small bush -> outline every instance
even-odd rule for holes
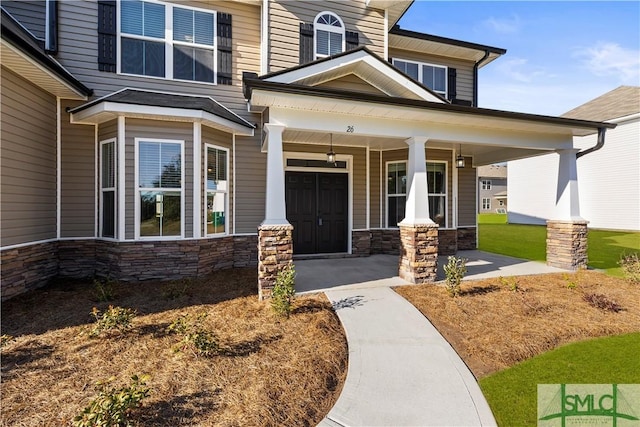
[[[96,337],[105,331],[111,331],[116,330],[123,332],[130,328],[132,319],[136,316],[136,311],[128,308],[114,307],[110,305],[108,309],[102,314],[100,312],[95,306],[91,313],[97,321],[90,333],[90,337]]]
[[[186,278],[188,279],[183,279],[169,282],[162,286],[161,294],[164,299],[169,300],[173,300],[187,295],[189,290],[192,286],[194,280]]]
[[[460,284],[462,279],[466,273],[466,264],[467,260],[463,258],[458,258],[454,256],[449,256],[447,264],[444,266],[445,278],[446,276],[445,285],[447,291],[451,297],[457,297],[460,293]]]
[[[14,337],[10,335],[4,334],[0,336],[0,347],[3,347],[10,342],[14,340]]]
[[[517,292],[521,290],[519,283],[516,277],[506,277],[506,278],[501,276],[499,279],[500,283],[512,292]]]
[[[570,290],[574,290],[577,288],[578,284],[578,278],[577,273],[574,275],[566,274],[566,272],[563,276],[563,278],[566,282],[566,288]]]
[[[109,385],[115,378],[113,377],[105,381],[97,383],[98,394],[82,412],[74,418],[73,423],[74,427],[89,427],[98,426],[102,427],[119,426],[128,426],[132,425],[128,418],[132,409],[139,407],[143,399],[149,396],[150,388],[145,384],[149,376],[140,376],[135,375],[131,377],[131,384],[122,388],[109,387]]]
[[[602,310],[614,312],[618,312],[622,310],[622,307],[614,301],[605,296],[606,295],[591,293],[593,294],[584,294],[582,299],[594,307]]]
[[[104,279],[94,279],[94,294],[97,301],[102,302],[108,302],[113,301],[116,297],[115,286],[116,282],[110,278]]]
[[[630,254],[622,254],[620,261],[618,263],[621,267],[626,278],[627,278],[634,283],[640,283],[640,257],[638,253],[632,253]]]
[[[271,305],[274,311],[278,314],[289,318],[292,311],[295,297],[295,269],[293,265],[289,265],[278,273],[274,287],[271,294]]]
[[[207,313],[202,313],[194,317],[187,315],[180,316],[170,324],[167,330],[170,333],[174,333],[182,336],[182,340],[177,344],[173,346],[173,350],[178,352],[190,350],[197,356],[210,357],[220,352],[219,340],[214,332],[206,330],[203,323],[207,316]]]

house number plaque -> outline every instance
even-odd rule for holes
[[[347,133],[354,133],[354,126],[350,125],[352,126],[347,126]]]

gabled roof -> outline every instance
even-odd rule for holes
[[[486,65],[500,56],[506,53],[505,49],[454,39],[413,31],[402,29],[396,25],[389,32],[389,47],[392,48],[422,52],[442,56],[468,60],[475,62],[482,61],[477,65],[480,67]],[[488,55],[485,59],[485,54]]]
[[[344,52],[291,68],[257,77],[261,81],[269,82],[299,85],[313,87],[351,74],[366,82],[381,92],[393,97],[424,100],[432,102],[449,103],[446,99],[399,70],[391,64],[378,56],[365,47],[360,47],[353,50]]]
[[[563,114],[562,117],[590,120],[606,121],[640,113],[640,86],[621,86],[596,98]]]
[[[72,115],[72,122],[99,123],[112,119],[119,115],[124,114],[131,117],[150,118],[162,118],[174,120],[186,120],[201,119],[209,125],[228,132],[251,135],[256,126],[239,116],[210,97],[204,96],[157,92],[138,89],[126,88],[116,92],[84,104],[69,110]]]
[[[507,179],[507,165],[487,165],[485,166],[480,166],[477,170],[477,174],[479,178],[502,178]]]
[[[85,99],[94,92],[85,86],[51,56],[47,54],[41,41],[37,39],[8,12],[1,6],[1,35],[2,39],[0,55],[3,65],[52,94],[69,99]]]

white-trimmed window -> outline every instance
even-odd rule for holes
[[[314,36],[315,58],[321,58],[343,52],[345,49],[345,27],[343,22],[338,15],[326,11],[318,14],[314,21]]]
[[[393,65],[401,71],[418,81],[430,89],[446,98],[447,96],[447,67],[443,66],[418,62],[414,61],[393,59]]]
[[[489,198],[482,198],[482,210],[490,210],[491,208],[491,199]]]
[[[115,238],[116,226],[116,145],[116,139],[105,140],[100,142],[100,211],[99,236],[104,237]]]
[[[216,15],[215,11],[153,1],[131,0],[120,0],[119,41],[119,67],[121,73],[173,79],[214,83],[216,78]]]
[[[227,223],[228,219],[228,203],[229,181],[228,177],[229,173],[229,153],[228,149],[206,144],[206,163],[207,167],[205,215],[206,221],[206,233],[208,236],[228,233]]]
[[[146,139],[136,138],[135,143],[136,153],[136,185],[137,189],[136,212],[136,237],[145,238],[157,238],[167,237],[178,238],[184,236],[184,203],[183,199],[184,187],[184,170],[182,160],[184,156],[184,141]]]
[[[389,162],[387,165],[387,227],[396,227],[398,222],[402,221],[405,216],[406,195],[407,187],[407,169],[406,162]],[[429,205],[429,215],[431,219],[442,227],[446,227],[447,221],[447,162],[426,162]]]
[[[481,182],[481,186],[482,190],[491,190],[491,186],[492,182],[491,180],[482,180]]]

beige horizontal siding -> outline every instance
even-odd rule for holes
[[[279,1],[271,0],[269,4],[269,44],[270,48],[269,63],[269,71],[273,72],[299,65],[299,26],[301,22],[312,23],[319,12],[328,11],[337,14],[343,21],[347,31],[356,31],[359,35],[359,42],[361,46],[366,46],[372,51],[380,56],[384,56],[384,15],[381,11],[366,7],[365,0],[337,1]]]
[[[334,151],[338,154],[338,158],[342,155],[349,155],[353,156],[352,174],[353,196],[353,209],[352,216],[354,229],[362,229],[366,228],[366,148],[334,146]],[[328,147],[320,145],[301,144],[285,143],[283,149],[287,152],[318,153],[326,153]]]
[[[87,125],[71,124],[69,120],[69,114],[64,110],[68,107],[75,107],[79,102],[71,103],[62,102],[61,123],[62,156],[61,179],[61,237],[95,237],[95,229],[96,196],[95,183],[95,157],[96,153],[95,138],[95,125]]]
[[[259,129],[254,137],[236,137],[236,153],[237,157],[236,168],[236,233],[257,233],[257,228],[264,219],[265,215],[266,171],[266,154],[260,151],[261,135]]]
[[[451,151],[447,150],[439,150],[426,148],[426,158],[427,162],[434,161],[447,161],[447,183],[446,187],[447,195],[447,226],[451,227],[453,223],[452,219],[453,205],[452,169],[451,158]],[[383,170],[382,172],[386,178],[386,175],[387,162],[404,161],[406,162],[408,158],[408,149],[403,149],[399,150],[383,151]],[[383,194],[384,198],[382,202],[384,204],[383,213],[383,224],[386,228],[387,220],[386,204],[387,190],[386,186],[383,190]]]
[[[97,20],[97,2],[93,0],[59,1],[59,39],[60,51],[58,58],[65,67],[81,81],[93,90],[96,97],[100,97],[126,87],[132,87],[151,90],[198,94],[211,96],[238,114],[248,117],[253,117],[247,111],[242,89],[242,73],[246,71],[260,73],[260,6],[228,1],[219,1],[177,2],[179,3],[232,14],[233,66],[233,85],[218,85],[160,79],[140,76],[130,76],[98,71]]]
[[[402,50],[394,48],[389,48],[389,57],[395,59],[402,59],[455,68],[457,75],[456,88],[457,98],[472,101],[473,99],[473,62],[458,60],[446,57],[431,55],[425,53]]]
[[[117,138],[117,120],[113,120],[100,124],[98,130],[98,141],[104,141],[113,138]]]
[[[125,119],[125,154],[126,158],[125,171],[126,188],[125,199],[125,239],[135,239],[135,223],[136,219],[135,200],[137,193],[135,186],[135,138],[174,140],[184,141],[184,157],[182,165],[184,169],[185,182],[183,188],[183,198],[185,207],[183,220],[185,224],[185,238],[193,237],[193,123],[154,121],[155,120]]]
[[[5,246],[54,238],[56,237],[56,149],[56,99],[2,66],[1,73],[1,103],[0,182],[1,195],[0,208],[2,219],[0,228],[1,246]]]
[[[322,88],[333,89],[346,90],[358,92],[383,96],[386,94],[353,74],[317,85]]]
[[[476,209],[477,205],[476,200],[476,168],[471,167],[472,159],[469,157],[466,158],[466,167],[464,168],[458,169],[458,226],[476,226]]]

